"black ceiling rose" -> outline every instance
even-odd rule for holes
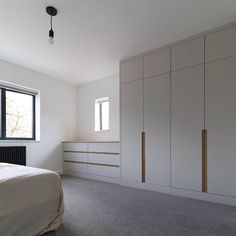
[[[46,12],[51,16],[56,16],[57,14],[57,9],[51,6],[47,6],[49,7],[46,7]]]

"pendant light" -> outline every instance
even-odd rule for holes
[[[57,9],[53,8],[55,7],[50,6],[46,7],[46,9],[47,14],[51,15],[50,16],[50,27],[51,27],[49,31],[49,43],[52,44],[54,43],[54,33],[52,25],[52,17],[57,15]]]

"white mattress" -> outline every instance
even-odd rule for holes
[[[0,163],[0,235],[9,236],[30,236],[41,235],[49,231],[56,230],[60,225],[64,209],[63,200],[63,194],[60,177],[54,172],[36,168]]]

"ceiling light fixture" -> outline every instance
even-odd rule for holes
[[[50,23],[51,29],[49,31],[49,43],[52,44],[54,43],[54,32],[52,26],[52,17],[57,15],[57,9],[51,6],[47,6],[49,7],[46,7],[46,11],[50,16]]]

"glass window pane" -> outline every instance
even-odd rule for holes
[[[11,91],[6,91],[6,137],[9,138],[32,138],[33,130],[33,96]]]
[[[99,103],[95,103],[95,131],[100,131],[100,108]]]
[[[2,89],[0,89],[0,138],[2,138],[2,116],[1,111],[2,111],[1,107],[2,101],[1,103],[2,93]]]
[[[107,102],[103,102],[102,105],[102,129],[104,130],[108,130],[109,128],[109,101],[105,101]]]

